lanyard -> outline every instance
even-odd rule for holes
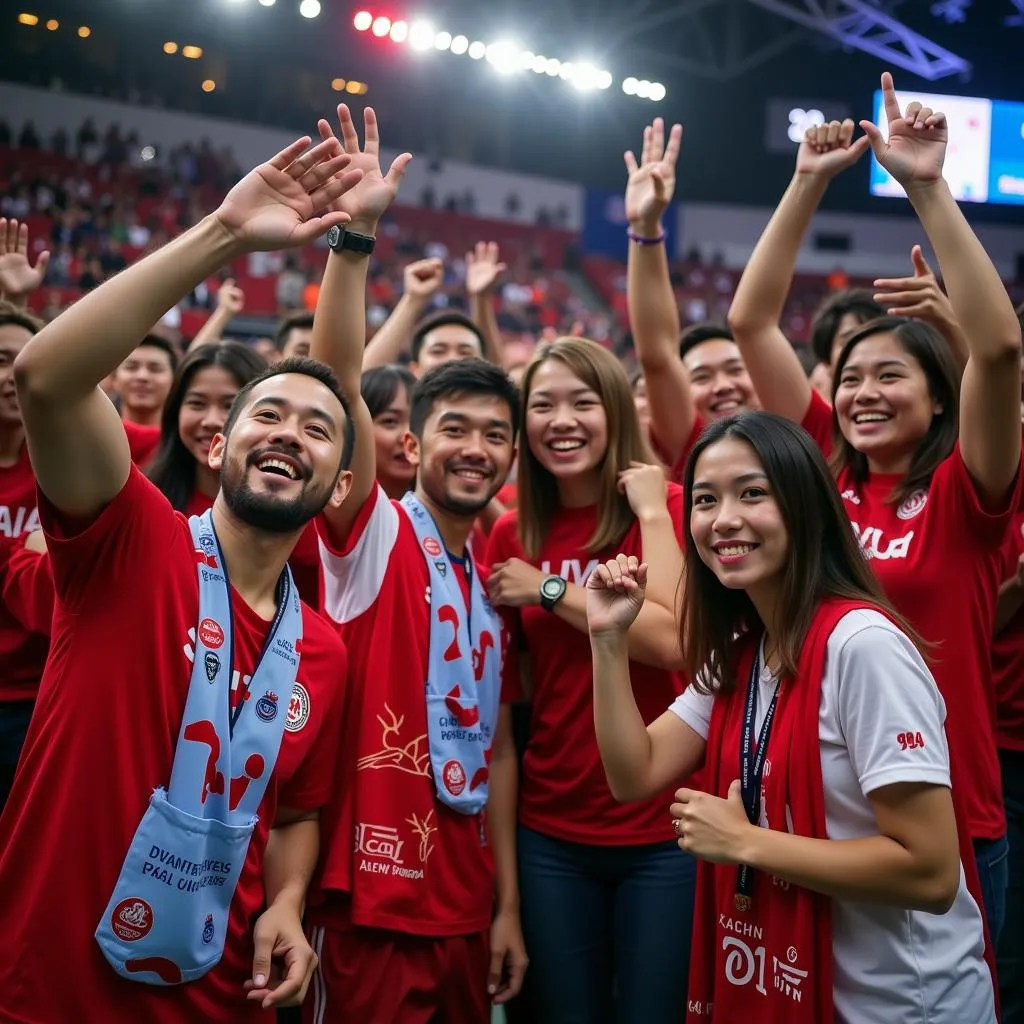
[[[468,598],[465,602],[467,634],[472,645],[473,637],[471,622],[472,610],[473,574],[472,559],[468,545],[465,546],[463,558],[457,558],[445,547],[445,554],[454,572],[456,565],[461,566],[467,582]],[[461,593],[461,588],[455,580],[456,585]]]
[[[761,658],[760,649],[753,661],[747,689],[740,744],[740,775],[742,799],[749,823],[759,825],[761,802],[761,786],[768,745],[779,694],[779,684],[777,684],[764,718],[754,752],[756,714],[760,675]],[[750,909],[753,884],[753,871],[746,865],[740,865],[737,878],[737,890],[735,896],[736,910],[745,911]]]
[[[229,718],[229,738],[233,738],[234,729],[248,700],[246,692],[240,692],[235,707],[231,707],[232,691],[231,682],[234,672],[235,639],[234,634],[234,613],[232,592],[227,567],[216,531],[211,521],[210,526],[217,548],[217,554],[219,565],[223,574],[228,606],[228,624],[227,635],[229,642],[228,650],[230,654],[227,694]],[[277,586],[277,605],[274,618],[265,639],[260,653],[252,672],[251,679],[255,679],[263,659],[273,642],[282,621],[290,593],[287,567],[279,579]],[[240,673],[239,688],[243,686]]]

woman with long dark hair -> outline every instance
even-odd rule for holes
[[[680,789],[670,810],[682,848],[700,858],[687,1020],[756,1021],[768,1024],[853,1024],[871,1020],[928,1020],[932,1024],[993,1023],[994,999],[979,901],[967,886],[968,875],[976,887],[969,841],[959,841],[944,728],[945,707],[913,630],[890,604],[861,554],[825,461],[807,433],[778,416],[755,411],[717,422],[704,431],[688,463],[684,486],[687,515],[681,644],[687,669],[695,681],[662,717],[645,727],[630,682],[626,632],[643,605],[647,566],[622,554],[591,576],[587,591],[597,737],[611,789],[620,800],[645,800],[705,763],[706,792]]]
[[[363,371],[361,378],[361,393],[372,418],[376,450],[377,480],[389,498],[399,499],[414,486],[416,470],[406,457],[404,439],[409,427],[411,394],[416,381],[415,376],[403,366],[390,364]]]
[[[973,840],[989,928],[996,941],[1002,925],[1008,877],[1006,823],[995,737],[995,703],[990,656],[991,634],[1001,567],[1000,551],[1019,500],[1021,443],[1020,388],[1021,329],[997,271],[954,200],[942,173],[948,134],[944,115],[912,102],[902,111],[889,73],[881,76],[888,140],[872,122],[861,121],[867,139],[852,141],[853,123],[824,125],[809,132],[798,157],[797,173],[743,273],[730,313],[730,322],[763,406],[803,425],[830,459],[838,488],[862,548],[890,600],[931,645],[934,676],[949,709],[947,724],[954,774],[960,780],[968,832]],[[830,169],[847,163],[870,143],[878,160],[903,186],[939,261],[952,310],[970,351],[963,372],[949,342],[929,323],[889,316],[865,323],[846,339],[833,365],[832,408],[813,391],[778,322],[802,234],[823,191]]]

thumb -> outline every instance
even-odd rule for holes
[[[403,179],[409,164],[413,158],[411,153],[404,153],[395,158],[386,176],[387,181],[397,190]]]
[[[234,278],[228,277],[223,281],[222,287],[227,288],[234,288],[236,283]]]
[[[919,277],[933,275],[932,269],[923,255],[922,247],[919,245],[914,245],[911,252],[911,257],[915,272],[915,276]]]
[[[873,122],[866,120],[861,120],[859,124],[869,142],[869,143],[877,158],[884,153],[886,146],[885,141],[880,130]]]
[[[254,931],[254,946],[253,969],[252,975],[254,984],[259,989],[265,986],[270,975],[271,961],[276,938],[273,930],[265,926],[261,926],[262,922],[258,922]]]
[[[51,254],[47,249],[38,254],[35,270],[44,275],[50,261]]]
[[[742,804],[742,789],[740,779],[734,779],[729,788],[727,799],[731,802],[738,802]]]
[[[851,164],[859,160],[872,144],[872,139],[867,133],[856,140],[848,147],[847,152],[849,160]]]

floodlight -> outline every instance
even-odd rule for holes
[[[369,30],[373,21],[373,17],[370,11],[362,10],[355,14],[353,20],[353,24],[356,30],[361,32]]]
[[[390,19],[384,16],[380,16],[375,19],[372,25],[372,34],[380,38],[387,36],[391,28],[391,23]]]
[[[302,17],[309,19],[315,19],[321,12],[321,5],[320,0],[302,0],[299,6],[299,12]]]
[[[667,92],[665,86],[656,82],[651,84],[649,92],[649,98],[653,101],[659,102],[665,99]]]
[[[393,42],[402,43],[408,38],[408,25],[406,21],[398,20],[392,23],[390,31],[390,37]]]
[[[452,39],[450,48],[452,53],[460,55],[465,54],[469,47],[469,41],[467,37],[463,35],[457,35]]]
[[[435,48],[439,51],[446,51],[451,47],[453,39],[450,33],[446,31],[440,31],[435,35],[434,44]]]
[[[486,55],[487,49],[486,45],[480,41],[473,41],[468,48],[468,55],[471,59],[480,60]]]
[[[410,28],[408,39],[411,47],[416,50],[423,51],[430,49],[433,45],[435,34],[434,30],[429,23],[419,21],[412,24]]]

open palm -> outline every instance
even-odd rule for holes
[[[671,201],[676,183],[676,166],[680,149],[682,130],[681,125],[673,125],[666,145],[664,123],[661,118],[656,118],[653,123],[644,129],[643,144],[639,165],[632,151],[627,151],[624,157],[628,173],[625,197],[625,213],[629,224],[652,223],[656,221]]]
[[[412,158],[411,154],[404,153],[395,158],[386,175],[382,172],[380,164],[380,147],[378,126],[374,110],[368,106],[364,112],[364,147],[360,149],[359,140],[350,109],[344,104],[339,104],[338,111],[342,147],[350,159],[349,169],[362,171],[362,177],[357,185],[340,196],[332,205],[331,210],[345,213],[350,217],[355,229],[366,228],[371,230],[396,197],[406,169]],[[321,138],[326,141],[335,137],[328,121],[322,120],[317,124]]]
[[[889,140],[884,139],[878,127],[869,121],[862,121],[861,126],[870,139],[877,161],[906,189],[916,184],[930,184],[941,179],[948,137],[947,122],[944,114],[923,106],[916,101],[909,104],[905,113],[901,112],[891,74],[885,71],[881,79],[884,107],[888,125]]]
[[[19,299],[38,288],[43,282],[51,254],[47,250],[39,253],[35,267],[30,264],[28,253],[28,226],[17,221],[0,218],[0,292],[7,298],[13,300]]]
[[[270,160],[252,170],[230,190],[216,213],[217,220],[246,248],[253,250],[275,250],[308,244],[334,226],[346,222],[349,216],[339,211],[332,211],[322,216],[316,216],[317,211],[327,209],[342,194],[359,181],[360,173],[346,168],[350,161],[333,138],[308,150],[310,139],[306,137],[298,140]]]

